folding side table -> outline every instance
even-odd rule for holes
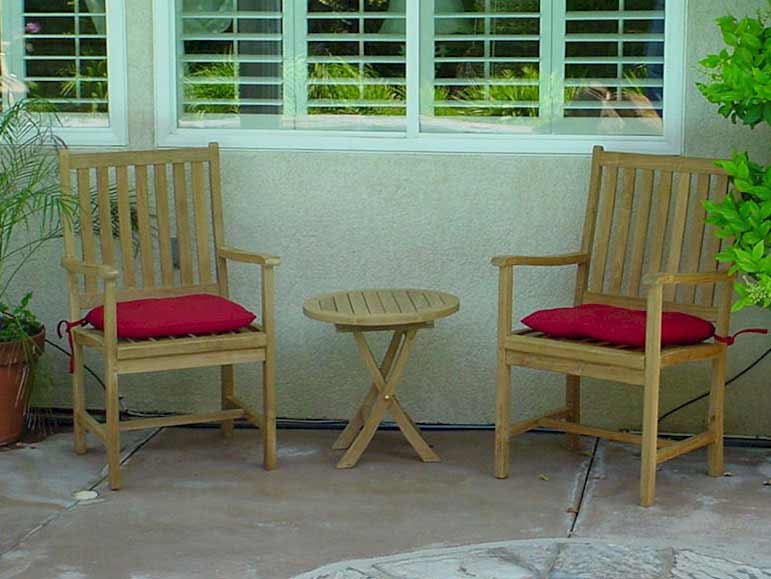
[[[364,401],[335,443],[332,449],[347,451],[338,463],[336,468],[350,468],[355,466],[372,439],[386,412],[390,413],[406,438],[424,462],[436,462],[440,460],[423,438],[418,428],[400,404],[395,392],[401,378],[419,330],[433,327],[435,320],[452,315],[459,310],[459,300],[455,296],[437,291],[404,289],[372,289],[332,293],[306,300],[302,311],[310,318],[334,324],[338,332],[353,334],[360,355],[372,377],[372,383]],[[382,362],[379,366],[366,340],[365,333],[391,331],[393,335]]]

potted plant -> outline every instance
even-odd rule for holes
[[[56,150],[62,143],[54,135],[52,125],[55,121],[43,102],[24,99],[0,112],[0,445],[16,441],[21,435],[32,386],[35,382],[35,371],[45,338],[45,329],[29,308],[32,294],[27,292],[21,297],[16,297],[13,282],[20,270],[45,242],[59,235],[60,225],[59,215],[62,210],[69,210],[69,203],[63,198],[57,179],[58,172]]]
[[[771,308],[771,167],[766,167],[752,161],[747,153],[735,153],[732,160],[721,163],[732,179],[733,189],[721,203],[707,202],[708,221],[716,226],[719,237],[732,240],[732,245],[718,255],[719,260],[731,263],[731,271],[740,274],[736,289],[739,298],[733,308],[737,310],[750,305]],[[710,55],[701,62],[708,75],[708,81],[697,86],[707,100],[717,105],[720,114],[736,123],[740,122],[752,128],[762,123],[771,124],[771,30],[768,13],[760,12],[755,16],[738,19],[732,16],[721,17],[718,21],[726,47],[717,54]]]

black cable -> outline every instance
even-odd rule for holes
[[[103,390],[106,390],[106,387],[102,379],[87,365],[83,364],[84,369],[99,383]],[[73,355],[65,349],[60,346],[52,341],[46,338],[45,343],[53,347],[66,355],[68,358]],[[119,403],[124,413],[131,414],[131,411],[126,408],[123,397],[119,396]]]
[[[661,423],[665,419],[674,414],[710,396],[710,392],[708,391],[682,404],[662,415],[657,422]],[[771,352],[771,347],[758,358],[748,366],[736,375],[728,380],[725,385],[726,387],[734,382],[753,369],[765,359]]]
[[[662,415],[658,420],[659,423],[678,412],[710,396],[710,392],[708,391],[685,402]],[[748,366],[736,375],[726,381],[726,387],[730,385],[752,370],[766,358],[771,352],[771,347],[758,358]],[[161,416],[161,414],[151,413],[143,413],[132,411],[125,407],[123,398],[119,396],[119,401],[125,413],[129,415],[142,416]],[[88,366],[84,364],[84,369],[99,383],[104,391],[105,385],[101,378]],[[71,353],[50,340],[46,338],[45,342],[63,353],[69,357]]]

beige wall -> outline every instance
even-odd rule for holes
[[[368,380],[349,336],[334,334],[332,327],[305,319],[300,311],[303,299],[319,292],[369,286],[415,286],[446,290],[461,296],[462,312],[420,335],[415,356],[406,374],[402,400],[420,422],[489,423],[493,419],[495,362],[496,270],[488,264],[490,256],[500,253],[552,253],[577,249],[585,199],[588,157],[570,156],[455,155],[298,152],[228,151],[224,153],[224,186],[231,245],[282,255],[284,261],[277,273],[279,346],[279,416],[305,418],[347,418]],[[759,159],[769,158],[768,131],[737,128],[718,118],[693,87],[698,59],[721,44],[712,21],[737,3],[724,0],[690,0],[688,30],[687,154],[725,157],[733,148],[752,149]],[[151,0],[128,0],[131,147],[153,147]],[[210,407],[217,401],[217,373],[211,369],[125,379],[123,392],[127,404],[134,409],[180,411]],[[728,398],[728,430],[733,433],[771,435],[771,387],[767,362],[732,388]],[[635,427],[640,423],[640,394],[637,388],[587,381],[585,416],[596,423]],[[572,273],[565,271],[543,272],[531,270],[521,276],[517,288],[517,316],[541,307],[568,304],[571,296]],[[53,248],[25,272],[36,291],[36,303],[50,329],[66,312],[64,277],[58,267],[58,248]],[[562,395],[560,378],[546,373],[514,370],[516,416],[528,416],[557,406]],[[666,374],[662,406],[665,410],[707,387],[706,367],[697,365]],[[750,337],[731,349],[730,374],[738,371],[768,346],[767,338]],[[62,406],[70,402],[64,361],[59,355],[49,358],[57,384],[46,401]],[[256,274],[246,267],[235,271],[236,295],[248,306],[257,306]],[[664,429],[690,431],[700,427],[704,404],[667,422]],[[736,317],[736,326],[771,326],[769,311],[749,310]],[[252,393],[259,378],[255,368],[241,370],[241,386]],[[742,10],[751,11],[766,5],[765,0],[741,0]],[[99,388],[92,382],[89,387],[89,404],[100,407]]]

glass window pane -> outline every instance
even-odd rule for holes
[[[283,17],[282,0],[177,0],[182,33],[179,58],[183,81],[181,91],[181,125],[274,128],[279,126],[283,112]]]
[[[105,0],[22,0],[18,37],[3,39],[14,53],[18,48],[23,84],[21,92],[30,98],[44,100],[57,111],[61,123],[65,126],[105,127],[109,125],[109,97],[107,71],[107,49]],[[20,88],[5,87],[16,94]]]
[[[306,48],[307,64],[307,88],[303,92],[304,101],[298,108],[297,128],[324,128],[336,130],[406,130],[406,13],[404,0],[308,0]]]
[[[541,79],[541,0],[433,0],[423,8],[421,33],[422,77],[421,129],[428,132],[531,132],[548,130],[548,120],[542,116],[542,102],[547,95],[542,94]]]
[[[182,31],[180,61],[183,72],[181,125],[186,126],[214,126],[277,129],[404,130],[406,110],[406,63],[405,12],[403,0],[306,0],[291,3],[279,0],[177,0]]]
[[[556,132],[573,134],[663,135],[665,28],[665,0],[567,0],[564,70],[565,78],[563,116],[555,126]]]

